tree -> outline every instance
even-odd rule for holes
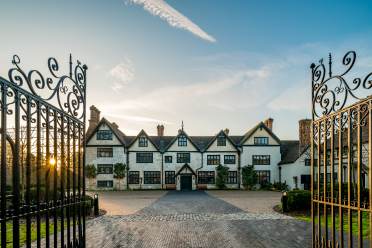
[[[242,178],[243,186],[247,189],[252,189],[252,187],[256,184],[257,184],[258,179],[256,171],[254,169],[253,165],[248,165],[243,167],[242,168]]]
[[[224,166],[220,164],[220,165],[217,166],[216,171],[217,172],[216,179],[216,186],[220,189],[222,189],[226,187],[226,183],[228,175],[228,167]]]
[[[88,179],[89,181],[89,185],[91,185],[91,179],[97,178],[96,177],[97,173],[96,168],[94,164],[89,164],[85,166],[85,175]]]
[[[126,171],[126,167],[127,167],[125,164],[121,163],[116,163],[114,166],[114,178],[117,179],[118,179],[118,184],[119,184],[118,188],[120,189],[120,181],[125,178]]]

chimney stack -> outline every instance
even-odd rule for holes
[[[264,123],[268,129],[269,128],[272,132],[273,130],[273,121],[275,121],[271,118],[269,118],[265,120]]]
[[[118,124],[117,124],[114,122],[111,123],[114,128],[117,129],[119,128]]]
[[[224,131],[225,134],[228,135],[229,135],[229,129],[227,127]]]
[[[301,119],[303,120],[299,120],[299,152],[301,153],[310,145],[311,141],[310,132],[311,134],[311,120],[309,119]]]
[[[88,132],[94,129],[98,124],[100,120],[100,112],[93,104],[90,108],[90,116],[89,123]]]
[[[157,133],[159,137],[165,136],[164,135],[164,125],[157,125]]]

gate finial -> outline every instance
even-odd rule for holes
[[[329,55],[329,77],[332,77],[332,56],[330,52]]]

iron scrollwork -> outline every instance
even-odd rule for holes
[[[368,74],[363,78],[359,77],[354,78],[351,82],[347,82],[345,77],[352,69],[356,61],[356,53],[353,51],[349,51],[344,56],[342,60],[342,64],[345,68],[343,72],[337,75],[333,75],[332,68],[332,57],[329,53],[328,69],[321,58],[318,64],[311,64],[312,76],[312,90],[313,94],[312,99],[312,108],[314,117],[320,117],[324,115],[328,115],[344,108],[351,97],[356,100],[360,100],[364,98],[364,96],[359,96],[357,90],[360,89],[370,90],[372,86],[372,72]],[[334,87],[332,87],[331,83],[336,83]]]
[[[8,71],[8,75],[10,82],[15,84],[20,87],[26,89],[35,95],[48,102],[55,101],[60,110],[80,120],[83,120],[85,112],[86,96],[86,76],[87,66],[79,61],[77,60],[73,68],[72,57],[70,54],[69,71],[69,75],[59,75],[59,65],[56,59],[52,57],[48,59],[48,69],[51,76],[45,78],[40,71],[34,70],[30,70],[28,73],[23,70],[20,65],[20,59],[17,55],[13,55],[12,65],[16,66]]]

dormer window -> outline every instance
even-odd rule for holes
[[[226,146],[226,137],[223,135],[221,135],[217,137],[217,146]]]
[[[180,135],[178,138],[178,146],[187,146],[187,137],[184,135]]]
[[[110,130],[98,130],[96,136],[97,140],[112,140],[112,131]]]
[[[143,136],[142,136],[140,137],[139,138],[139,147],[148,147],[148,141],[147,137]]]
[[[269,143],[269,138],[267,137],[254,137],[254,144],[257,145],[268,145]]]

